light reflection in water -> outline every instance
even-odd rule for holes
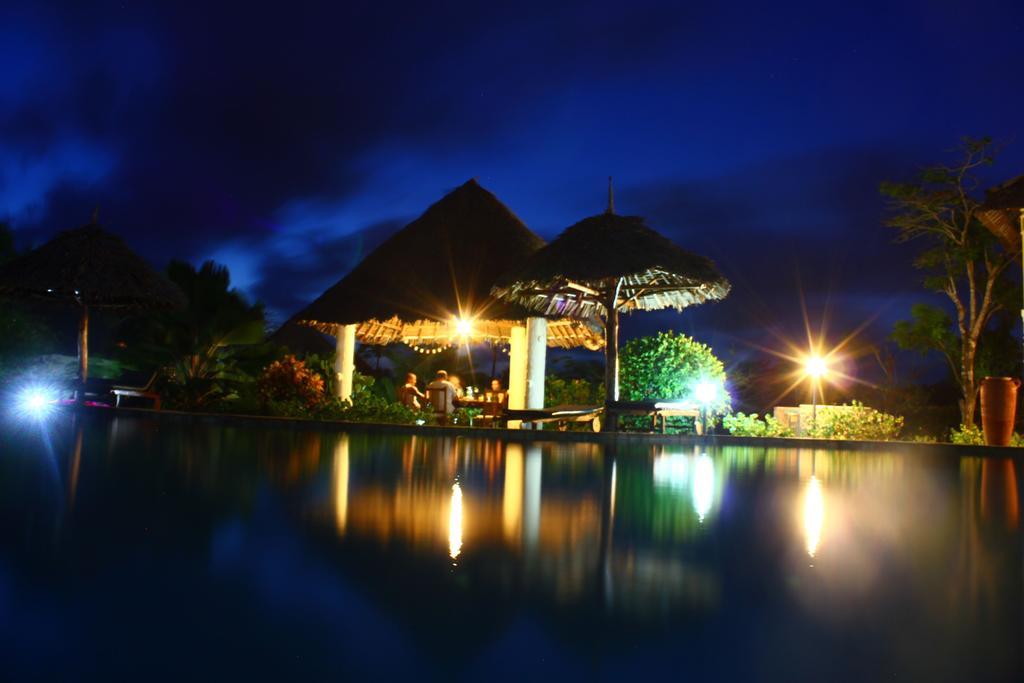
[[[803,504],[803,522],[807,554],[812,558],[815,557],[821,538],[825,515],[825,502],[821,482],[813,474],[807,484]]]
[[[453,560],[457,558],[461,551],[463,535],[463,499],[461,487],[457,482],[452,487],[451,499],[449,515],[449,555]]]
[[[338,535],[343,536],[346,530],[348,511],[349,479],[349,438],[347,434],[341,434],[335,448],[333,468],[333,482],[335,509],[335,524]]]
[[[505,470],[502,509],[502,521],[504,536],[507,541],[511,543],[517,542],[519,537],[523,503],[523,459],[522,446],[518,444],[508,444],[505,456]]]
[[[715,480],[713,460],[706,454],[702,454],[697,459],[694,473],[691,484],[692,488],[692,500],[694,509],[698,516],[700,522],[703,523],[705,516],[711,509],[714,496]]]

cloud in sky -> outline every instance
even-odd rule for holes
[[[745,335],[772,317],[788,326],[797,305],[797,276],[810,302],[831,299],[839,317],[854,325],[864,308],[902,300],[916,285],[907,250],[890,245],[876,185],[939,157],[965,133],[1018,138],[1024,94],[1014,87],[1024,7],[1014,2],[832,6],[822,2],[780,6],[653,3],[395,4],[357,2],[270,8],[244,4],[4,4],[0,16],[0,213],[14,226],[22,244],[40,243],[58,230],[83,224],[97,205],[103,222],[151,260],[216,258],[230,265],[236,282],[282,320],[344,274],[367,250],[467,178],[476,177],[546,238],[603,207],[605,176],[615,175],[621,212],[643,214],[682,245],[714,257],[736,285],[729,301],[686,314],[681,322],[713,336]],[[1011,145],[992,182],[1024,169],[1024,144]],[[983,37],[963,27],[986,25]]]

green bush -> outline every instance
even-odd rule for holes
[[[602,405],[604,401],[604,388],[602,383],[591,382],[584,379],[565,379],[549,374],[545,379],[545,406],[551,407],[561,405]]]
[[[726,375],[723,364],[713,353],[711,348],[687,336],[669,331],[652,336],[633,339],[623,346],[620,361],[620,396],[623,400],[634,401],[655,399],[689,401],[697,403],[695,392],[700,383],[709,383],[714,389],[714,397],[709,406],[711,415],[722,415],[729,412],[731,400],[725,387]]]
[[[807,437],[842,440],[877,440],[884,441],[897,439],[903,427],[904,418],[879,411],[869,407],[857,401],[853,401],[849,406],[842,406],[837,409],[826,406],[817,408],[817,419],[806,432]]]
[[[983,430],[977,426],[971,425],[961,425],[960,429],[953,429],[950,433],[950,442],[954,444],[963,445],[985,445]],[[1011,438],[1010,446],[1019,448],[1024,446],[1024,435],[1015,432]]]
[[[737,436],[760,437],[789,437],[793,436],[792,430],[778,421],[773,416],[766,414],[762,420],[757,414],[747,415],[741,412],[723,417],[723,426],[732,435]]]

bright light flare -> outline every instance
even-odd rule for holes
[[[53,411],[58,399],[57,395],[46,387],[38,386],[32,386],[21,391],[17,397],[15,411],[24,418],[40,420],[45,418]]]
[[[696,401],[702,406],[708,406],[715,402],[718,396],[718,389],[714,382],[704,380],[696,384],[693,391]]]
[[[804,371],[807,375],[816,379],[826,376],[829,370],[827,360],[819,355],[811,355],[804,360]]]
[[[456,332],[459,337],[469,337],[472,333],[472,320],[464,318],[457,318],[455,321]]]

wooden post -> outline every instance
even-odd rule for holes
[[[605,324],[605,419],[602,431],[617,431],[618,425],[618,417],[611,405],[614,402],[618,401],[619,394],[618,385],[619,372],[618,347],[618,332],[619,314],[617,309],[613,308],[608,311]]]
[[[81,308],[81,314],[79,323],[78,338],[79,383],[79,401],[84,400],[85,386],[88,376],[88,341],[89,311],[87,306],[83,304]]]
[[[618,431],[618,416],[610,404],[619,400],[619,372],[618,339],[619,316],[618,305],[618,295],[621,284],[621,279],[605,303],[606,312],[605,331],[605,420],[602,426],[602,431]]]

